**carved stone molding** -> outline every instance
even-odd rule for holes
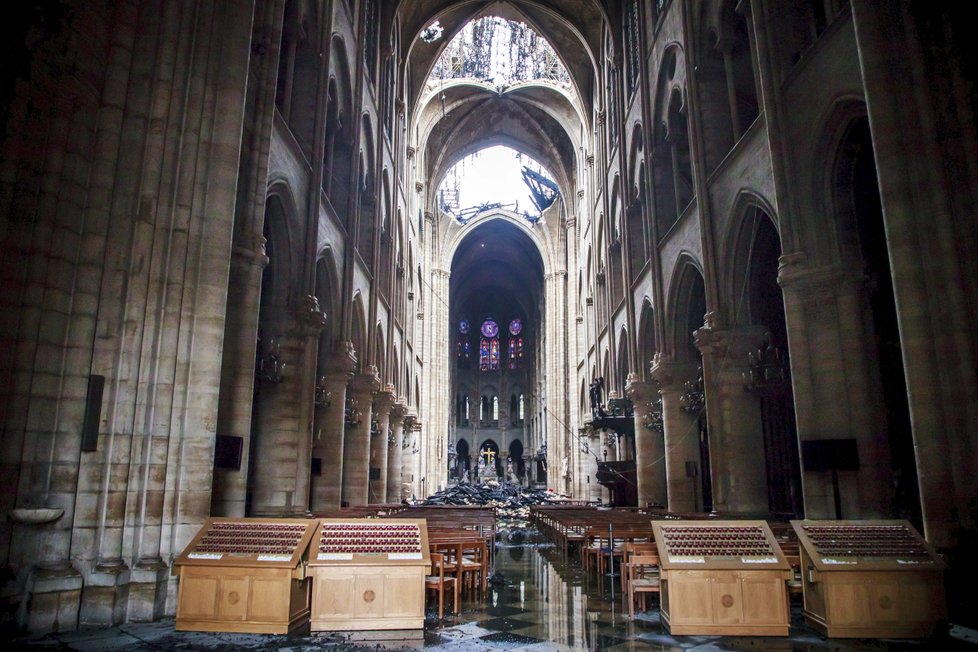
[[[392,385],[385,385],[381,390],[376,393],[373,398],[373,407],[374,413],[380,415],[389,414],[395,403],[396,397],[394,393]]]
[[[682,391],[686,381],[693,379],[696,375],[698,367],[697,363],[689,362],[678,362],[661,353],[656,353],[649,369],[650,375],[658,385],[660,391]]]
[[[646,404],[658,398],[658,386],[656,382],[642,381],[636,374],[630,373],[626,381],[625,394],[633,403],[636,414],[645,409]]]
[[[270,261],[266,251],[266,246],[267,241],[261,233],[253,233],[246,237],[249,241],[246,245],[234,244],[232,247],[232,259],[236,262],[256,266],[260,268],[266,267]]]
[[[726,329],[716,330],[706,327],[694,331],[694,340],[698,349],[705,357],[710,356],[721,358],[731,356],[738,361],[746,358],[748,352],[754,350],[764,338],[764,326],[744,326],[733,329]]]
[[[326,371],[332,374],[351,376],[356,367],[357,357],[352,341],[341,340],[335,342],[331,352],[329,353],[326,365]]]
[[[292,311],[293,325],[297,335],[301,337],[317,337],[326,325],[327,322],[325,313],[320,310],[318,299],[312,295],[308,295],[303,298],[301,303],[297,308]]]

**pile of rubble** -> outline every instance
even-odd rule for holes
[[[478,505],[496,507],[497,526],[513,528],[526,526],[531,506],[560,502],[568,497],[549,490],[539,490],[527,489],[515,483],[489,481],[478,485],[460,484],[438,492],[420,503],[424,505]]]

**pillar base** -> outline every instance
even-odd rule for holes
[[[127,619],[131,622],[152,622],[164,616],[167,591],[168,567],[161,559],[140,561],[132,570],[129,587],[128,608]]]
[[[83,593],[78,625],[86,626],[111,627],[125,622],[130,589],[131,572],[128,566],[119,559],[100,563],[88,574]]]
[[[78,628],[83,583],[81,573],[67,565],[62,568],[37,568],[32,571],[27,587],[26,629],[33,633],[55,632],[73,630]]]

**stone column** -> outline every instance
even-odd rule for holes
[[[978,486],[974,452],[978,444],[978,343],[975,337],[975,289],[978,285],[978,240],[975,235],[978,134],[975,129],[972,47],[953,37],[957,29],[950,24],[963,15],[960,3],[916,3],[854,2],[851,9],[870,124],[899,325],[924,530],[927,539],[938,547],[955,544],[963,524],[974,507]],[[960,26],[960,38],[965,38],[967,26]]]
[[[241,463],[238,469],[214,468],[211,514],[215,516],[245,517],[245,508],[255,382],[255,358],[262,271],[269,261],[265,251],[265,237],[254,233],[252,247],[236,246],[232,250],[230,277],[239,289],[228,296],[227,319],[225,326],[217,426],[217,434],[239,438],[241,442]]]
[[[403,454],[403,425],[407,410],[405,401],[401,398],[394,405],[391,410],[389,420],[392,437],[388,445],[387,464],[387,482],[385,503],[399,503],[404,497],[402,474]]]
[[[699,428],[698,415],[690,415],[683,411],[680,399],[686,381],[694,379],[697,369],[695,364],[670,361],[660,354],[656,354],[649,372],[657,382],[662,399],[663,434],[665,452],[665,475],[668,511],[691,512],[702,510],[701,481],[700,476],[704,471],[700,468]],[[699,470],[694,477],[686,474],[691,462]]]
[[[313,407],[318,337],[325,324],[325,315],[319,310],[318,301],[314,296],[307,296],[299,307],[292,311],[287,322],[278,324],[283,332],[276,357],[284,367],[279,380],[265,379],[259,392],[260,400],[255,460],[251,460],[250,472],[253,476],[251,514],[259,516],[300,516],[306,514],[308,507],[312,450]]]
[[[418,497],[421,492],[420,482],[421,474],[420,432],[420,428],[415,411],[412,407],[404,417],[403,428],[404,445],[402,455],[403,467],[401,479],[411,497]]]
[[[328,357],[326,363],[320,370],[325,372],[321,379],[326,395],[323,404],[317,404],[313,429],[313,458],[320,460],[320,475],[312,477],[310,510],[314,512],[339,508],[341,500],[344,439],[344,411],[348,384],[355,366],[355,358],[352,345],[349,341],[340,341]]]
[[[765,449],[759,401],[744,389],[742,373],[747,367],[748,352],[756,350],[764,335],[763,327],[752,326],[721,330],[706,325],[694,332],[696,344],[702,354],[704,390],[706,399],[707,422],[709,426],[711,468],[713,480],[713,506],[716,511],[735,512],[766,512],[768,508]]]
[[[367,366],[365,371],[351,380],[347,390],[348,398],[347,402],[354,412],[351,419],[346,422],[343,452],[342,486],[341,505],[347,506],[368,505],[370,437],[370,427],[372,416],[372,401],[380,386],[376,368]]]
[[[369,504],[376,504],[383,503],[386,499],[388,463],[388,433],[390,412],[394,404],[395,397],[393,385],[387,384],[374,396],[372,408],[373,412],[373,418],[377,425],[377,431],[371,434],[370,441],[370,459],[369,463],[370,475],[368,497]]]
[[[445,302],[435,299],[430,302],[431,316],[428,326],[430,353],[426,359],[426,369],[428,373],[425,395],[429,409],[426,414],[419,449],[424,457],[421,470],[422,492],[427,495],[434,494],[447,478],[446,448],[447,430],[450,419],[452,398],[447,390],[450,386],[451,336],[449,326],[448,306]],[[432,284],[430,297],[449,297],[450,271],[436,267],[431,274]]]
[[[801,254],[782,256],[778,279],[784,293],[797,429],[800,441],[846,438],[856,438],[860,470],[839,472],[843,518],[887,518],[892,494],[889,447],[883,410],[879,372],[876,362],[873,334],[867,330],[863,279],[852,272],[833,267],[809,268]],[[802,479],[806,517],[811,518],[835,518],[832,476],[829,472],[807,472],[803,470]]]
[[[640,507],[650,503],[665,504],[666,498],[665,447],[662,433],[649,429],[647,416],[650,410],[650,404],[659,399],[658,387],[652,382],[643,382],[634,374],[629,374],[625,390],[626,394],[633,404],[634,412],[634,423],[636,451],[636,466],[638,501]]]

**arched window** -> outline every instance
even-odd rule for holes
[[[523,347],[522,326],[521,320],[517,318],[511,321],[509,327],[509,338],[508,347],[509,369],[517,369],[521,367],[523,359]]]
[[[489,318],[483,322],[481,329],[480,350],[480,370],[485,371],[493,371],[499,369],[499,348],[498,325],[493,319]]]
[[[459,322],[457,341],[457,352],[458,366],[463,367],[468,367],[471,356],[471,346],[469,336],[469,323],[467,319],[463,319]]]
[[[499,413],[499,403],[498,396],[493,396],[492,401],[492,421],[498,421]]]

